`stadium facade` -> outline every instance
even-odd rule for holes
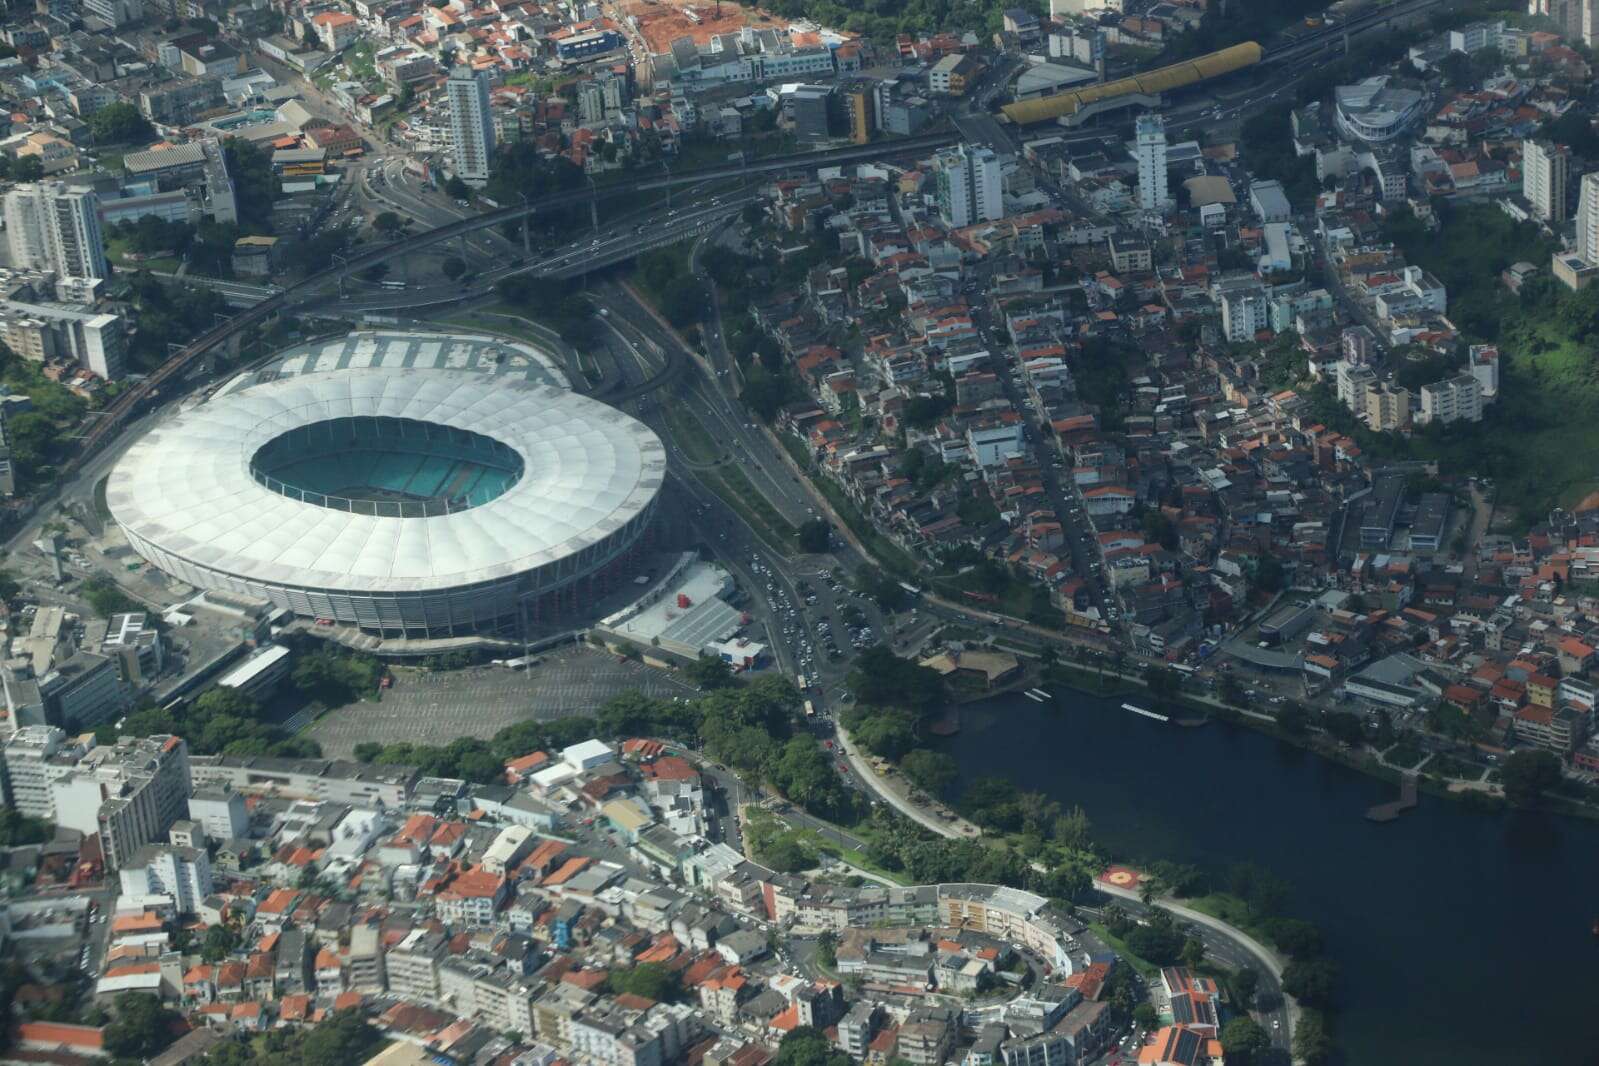
[[[160,569],[200,589],[221,589],[261,597],[303,616],[355,627],[386,638],[432,639],[498,632],[507,635],[585,605],[622,581],[630,561],[645,545],[666,468],[665,448],[648,427],[613,408],[561,388],[511,376],[452,369],[369,366],[299,374],[229,390],[160,424],[130,448],[110,474],[106,503],[136,552]]]

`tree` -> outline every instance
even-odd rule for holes
[[[8,602],[16,597],[20,590],[20,585],[9,571],[0,568],[0,602]]]
[[[831,543],[831,526],[826,520],[819,518],[806,521],[800,526],[797,535],[798,544],[803,553],[818,554],[828,551]]]
[[[1137,1004],[1132,1010],[1132,1019],[1137,1026],[1146,1030],[1153,1030],[1157,1027],[1159,1019],[1157,1011],[1151,1003],[1145,1001]]]
[[[836,953],[837,937],[833,931],[825,930],[817,938],[817,959],[823,967],[830,970],[836,969],[837,963]]]
[[[1258,1061],[1260,1055],[1270,1048],[1271,1042],[1266,1032],[1251,1018],[1246,1015],[1240,1015],[1229,1020],[1222,1028],[1220,1037],[1229,1066],[1247,1066]]]
[[[1290,736],[1302,736],[1308,729],[1308,715],[1304,708],[1296,702],[1291,701],[1282,705],[1277,714],[1277,723],[1284,733]]]
[[[958,765],[950,755],[917,748],[906,754],[901,763],[901,768],[910,779],[931,795],[942,799],[959,778]]]
[[[22,814],[12,807],[0,807],[0,848],[21,845],[43,843],[51,839],[53,835],[53,828],[48,822]]]
[[[84,583],[82,590],[85,598],[97,615],[104,618],[115,614],[141,610],[141,605],[124,591],[109,578],[102,576],[94,576]]]
[[[1206,952],[1203,942],[1196,937],[1190,936],[1184,941],[1180,955],[1183,965],[1189,969],[1196,971],[1200,969],[1204,961]]]
[[[465,274],[467,267],[464,261],[456,256],[448,256],[443,261],[440,268],[442,273],[451,281],[457,280]]]
[[[1298,919],[1273,917],[1265,920],[1262,924],[1267,937],[1290,958],[1309,959],[1320,956],[1323,951],[1323,940],[1321,932],[1314,924]]]
[[[126,102],[117,102],[100,108],[89,115],[88,124],[97,144],[128,143],[148,140],[154,136],[154,129],[135,106]]]
[[[175,1014],[165,1009],[157,997],[140,993],[124,993],[115,1002],[115,1019],[104,1031],[103,1039],[105,1050],[116,1057],[140,1060],[153,1056],[166,1048],[173,1040],[173,1024],[177,1020]]]
[[[383,1041],[381,1034],[356,1010],[345,1010],[337,1013],[307,1034],[301,1045],[301,1061],[304,1066],[344,1066],[365,1061]]]
[[[1320,1011],[1307,1010],[1301,1012],[1295,1028],[1293,1040],[1293,1052],[1295,1059],[1309,1066],[1323,1066],[1329,1059],[1333,1050],[1324,1015]]]
[[[1285,967],[1282,978],[1283,991],[1309,1007],[1326,1007],[1331,1003],[1335,995],[1338,972],[1336,964],[1326,959],[1319,958],[1306,960],[1294,959]]]
[[[1164,704],[1176,697],[1180,690],[1180,679],[1176,672],[1165,666],[1152,664],[1143,671],[1143,679],[1152,698],[1159,704]]]
[[[801,1026],[792,1030],[783,1038],[774,1060],[776,1066],[853,1066],[853,1060],[845,1053],[836,1049],[822,1033],[813,1027]]]
[[[378,214],[373,221],[373,227],[381,234],[392,237],[404,227],[405,221],[394,211],[385,211]]]
[[[457,176],[452,176],[446,182],[443,189],[453,200],[468,200],[471,196],[471,192],[468,186]]]
[[[1248,1010],[1253,1002],[1260,976],[1259,971],[1247,966],[1240,969],[1233,974],[1231,981],[1231,989],[1237,1009]]]
[[[1341,742],[1352,746],[1361,744],[1364,740],[1364,731],[1360,717],[1350,712],[1328,711],[1323,714],[1322,726],[1328,735]]]
[[[18,182],[36,182],[42,179],[44,175],[44,169],[42,157],[30,154],[16,159],[11,166],[11,178]]]
[[[691,682],[701,689],[712,690],[726,687],[736,683],[729,664],[719,657],[702,652],[693,663],[687,666],[684,672]]]
[[[846,709],[842,721],[856,741],[877,756],[897,762],[916,746],[916,722],[908,712],[895,709],[880,709],[861,704]]]
[[[229,927],[220,923],[212,925],[208,928],[202,944],[201,955],[207,963],[217,963],[233,952],[238,944],[238,935]]]
[[[1547,791],[1559,785],[1562,776],[1560,760],[1551,753],[1541,750],[1520,750],[1511,753],[1503,763],[1501,777],[1506,797],[1513,805],[1525,807],[1536,804]]]

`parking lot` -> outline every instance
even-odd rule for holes
[[[380,702],[364,702],[346,706],[323,715],[304,734],[320,742],[325,756],[349,756],[360,742],[445,744],[460,736],[488,738],[503,727],[529,718],[541,720],[590,713],[618,694],[636,690],[652,696],[693,696],[697,690],[669,673],[584,646],[569,646],[540,657],[539,664],[524,672],[489,666],[437,673],[401,669]]]

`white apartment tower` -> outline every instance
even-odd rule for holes
[[[481,187],[488,181],[495,145],[495,138],[490,104],[488,75],[484,72],[474,72],[469,67],[459,66],[452,70],[447,85],[451,127],[451,143],[456,173],[468,186]]]
[[[5,194],[4,213],[12,264],[20,268],[52,270],[61,278],[102,279],[108,276],[99,217],[99,201],[92,189],[73,189],[60,182],[42,182],[20,185]]]
[[[1155,114],[1146,114],[1137,118],[1135,153],[1138,171],[1138,195],[1140,209],[1150,213],[1163,213],[1169,205],[1167,165],[1167,144],[1162,117]]]
[[[1599,265],[1599,172],[1591,172],[1583,175],[1581,180],[1576,225],[1576,250],[1579,257],[1589,265]]]
[[[960,228],[982,221],[994,221],[1004,217],[1002,167],[998,155],[991,148],[964,144],[937,152],[933,164],[936,181],[935,194],[940,215],[949,228]]]
[[[1535,216],[1542,221],[1559,224],[1568,218],[1566,188],[1568,177],[1569,153],[1565,146],[1546,141],[1530,140],[1523,141],[1523,192]]]

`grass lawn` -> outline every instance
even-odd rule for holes
[[[745,520],[758,535],[776,550],[792,549],[796,532],[793,526],[786,522],[757,491],[741,471],[727,466],[715,470],[700,472],[699,480],[714,491]]]

